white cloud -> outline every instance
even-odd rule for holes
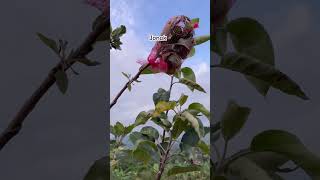
[[[126,0],[119,1],[117,0],[111,0],[111,4],[110,2],[112,8],[110,8],[110,12],[111,18],[113,25],[120,25],[121,23],[124,24],[131,26],[134,26],[136,22],[134,16],[134,12],[136,12],[132,10],[138,6],[134,5],[138,3],[131,3]]]
[[[139,5],[135,3],[135,8],[132,9],[130,5],[125,1],[118,1],[112,0],[111,17],[113,24],[124,24],[127,28],[127,32],[121,40],[123,43],[121,51],[112,50],[110,54],[110,84],[110,95],[112,100],[127,81],[127,79],[120,72],[125,72],[134,75],[140,66],[136,61],[140,59],[146,59],[151,48],[145,44],[146,39],[139,37],[135,31],[136,24],[139,24],[139,19],[134,17],[134,11],[139,9]],[[157,91],[160,88],[169,89],[170,77],[165,74],[157,74],[155,75],[143,75],[138,79],[143,82],[134,85],[131,92],[125,91],[118,101],[116,105],[111,109],[110,113],[111,125],[118,121],[119,121],[127,125],[133,123],[139,112],[152,109],[154,106],[152,98],[153,93]],[[189,89],[182,85],[176,85],[172,92],[172,98],[178,99],[181,93],[190,95],[188,102],[198,102],[203,103],[206,107],[210,108],[210,69],[209,64],[199,60],[192,59],[192,61],[200,62],[191,66],[194,70],[199,84],[208,92],[206,94],[195,91],[193,94]]]

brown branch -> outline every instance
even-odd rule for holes
[[[165,152],[163,157],[162,157],[160,162],[159,171],[158,171],[156,176],[156,180],[160,180],[165,169],[166,164],[169,157],[170,151],[172,147],[172,136],[170,136],[170,140],[168,145],[167,148],[166,152]]]
[[[127,89],[130,84],[135,81],[138,80],[139,77],[143,71],[149,67],[149,64],[145,64],[147,65],[142,66],[139,70],[137,74],[131,79],[127,82],[116,96],[112,102],[110,104],[110,109],[116,104],[118,100],[126,89]]]
[[[51,70],[45,79],[41,84],[35,91],[30,98],[26,100],[22,107],[11,121],[6,129],[2,133],[0,136],[0,150],[2,150],[7,143],[16,135],[19,133],[26,118],[32,111],[43,96],[50,88],[54,84],[56,80],[55,78],[55,74],[57,70],[62,69],[62,61],[53,68]],[[88,54],[93,50],[92,46],[96,41],[99,36],[107,29],[109,22],[109,17],[105,17],[106,21],[102,21],[98,23],[94,30],[90,33],[84,41],[76,50],[71,56],[71,58],[80,58],[84,57]],[[75,62],[71,62],[65,70],[69,69]]]
[[[157,172],[156,180],[160,180],[164,171],[166,164],[167,160],[171,157],[168,157],[173,144],[172,143],[172,135],[170,135],[169,145],[167,146],[167,150],[165,151],[163,156],[161,156],[160,160],[160,164],[158,174]],[[171,77],[169,91],[168,90],[169,94],[169,100],[171,95],[171,94],[174,83],[173,82],[174,78],[173,74]],[[162,143],[166,142],[165,141],[165,136],[166,132],[164,129],[163,132]],[[167,111],[166,114],[167,117],[169,112],[169,111]]]

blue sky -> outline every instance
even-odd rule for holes
[[[154,43],[148,40],[150,34],[156,35],[160,34],[165,24],[172,16],[181,15],[185,15],[191,18],[200,18],[200,26],[196,31],[196,36],[201,35],[208,35],[210,32],[210,7],[209,0],[200,2],[195,0],[187,2],[180,0],[173,1],[165,0],[150,1],[144,0],[125,0],[119,1],[115,0],[111,0],[111,21],[113,28],[124,24],[127,28],[127,32],[122,39],[123,43],[121,51],[111,50],[110,55],[110,81],[111,85],[110,94],[111,99],[114,97],[126,82],[126,80],[121,74],[122,71],[130,74],[135,74],[140,66],[136,61],[147,58]],[[131,92],[126,91],[113,108],[110,113],[111,119],[111,125],[118,121],[125,122],[125,124],[133,123],[135,118],[140,111],[150,110],[154,108],[152,97],[153,93],[160,88],[168,89],[169,83],[169,76],[163,73],[154,75],[145,75],[140,78],[143,82],[134,86]],[[196,54],[191,58],[186,60],[183,66],[191,67],[194,71],[197,77],[197,81],[208,93],[204,94],[199,92],[192,93],[189,89],[182,85],[175,86],[171,96],[177,99],[183,93],[190,96],[189,103],[194,102],[198,102],[203,103],[209,110],[210,106],[210,55],[209,42],[196,47]]]
[[[141,0],[134,1],[127,0],[123,0],[129,7],[131,12],[134,19],[134,27],[129,27],[136,31],[137,34],[143,43],[151,49],[154,44],[153,42],[149,42],[147,39],[150,34],[160,34],[164,25],[172,16],[181,15],[185,15],[192,19],[193,18],[200,18],[200,27],[196,31],[196,36],[201,35],[205,35],[210,34],[210,0],[204,0],[199,3],[199,1],[193,0],[188,2],[181,0],[158,0],[150,2],[151,1]],[[210,43],[206,43],[196,48],[196,55],[193,59],[200,59],[209,62],[210,54]],[[112,0],[111,3],[111,8],[120,8],[122,3]],[[114,21],[115,17],[111,17],[112,25],[117,26],[125,22]],[[198,62],[188,61],[185,65],[197,63]]]

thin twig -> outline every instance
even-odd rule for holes
[[[221,160],[221,155],[219,149],[216,145],[216,144],[213,143],[212,146],[214,150],[216,153],[217,159],[219,163]]]
[[[168,144],[167,149],[165,153],[163,158],[161,158],[161,160],[158,173],[157,172],[156,180],[160,180],[165,168],[167,160],[168,160],[171,148],[172,148],[171,143],[172,145],[172,136],[170,136],[169,145]]]
[[[50,88],[56,81],[55,77],[55,73],[60,69],[62,69],[62,63],[60,62],[53,68],[51,70],[45,79],[41,84],[35,91],[30,98],[26,100],[22,107],[10,122],[8,126],[2,133],[0,136],[0,150],[2,150],[7,143],[16,135],[19,133],[26,118],[32,111],[43,96]],[[99,36],[107,29],[109,22],[109,17],[106,17],[106,21],[101,21],[91,33],[87,37],[84,41],[77,49],[73,54],[71,58],[83,58],[93,50],[93,45],[96,41]],[[65,70],[71,67],[75,62],[71,62]]]
[[[169,97],[170,99],[172,89],[174,84],[173,82],[174,78],[173,74],[171,77],[171,78],[169,92]],[[167,111],[166,113],[167,115],[169,111]]]
[[[173,82],[174,76],[171,76],[171,78],[169,90],[168,93],[169,91],[169,99],[170,99],[172,88],[174,84]],[[162,139],[162,144],[165,140],[165,136],[166,132],[167,131],[163,130]],[[166,111],[166,116],[167,116],[169,111]]]
[[[110,104],[110,109],[116,104],[118,100],[126,89],[127,89],[130,84],[131,86],[131,83],[137,80],[138,80],[138,79],[142,72],[150,66],[151,65],[147,64],[143,66],[142,66],[136,75],[126,83],[120,91],[116,96],[112,102]]]
[[[166,132],[167,131],[163,130],[162,137],[162,144],[165,140],[165,138]]]
[[[163,148],[161,144],[158,144],[160,148],[163,152],[164,154],[166,151],[164,148],[164,146]]]
[[[216,172],[218,175],[222,173],[223,172],[228,161],[228,159],[226,159],[228,148],[228,141],[226,141],[225,140],[224,145],[222,156],[220,160],[219,162],[218,160],[217,166],[217,170]]]
[[[218,164],[217,172],[215,173],[219,174],[223,172],[224,172],[225,168],[226,170],[230,164],[235,161],[241,157],[242,157],[249,154],[254,153],[249,149],[243,149],[227,158],[222,161],[222,163]]]
[[[226,141],[224,145],[223,156],[222,154],[221,160],[224,161],[225,160],[228,148],[228,141]]]
[[[228,147],[228,141],[225,141],[224,146],[223,153],[221,158],[219,162],[218,160],[217,171],[216,173],[218,174],[222,173],[224,169],[224,165],[227,153]]]

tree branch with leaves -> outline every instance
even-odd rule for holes
[[[251,180],[262,179],[270,180],[277,179],[283,179],[280,173],[290,173],[300,168],[308,174],[311,179],[319,179],[320,175],[320,158],[308,150],[299,139],[298,137],[291,133],[286,131],[276,129],[266,130],[256,135],[252,140],[248,148],[241,150],[234,154],[229,155],[228,146],[229,142],[235,139],[236,135],[241,131],[249,117],[252,110],[248,107],[242,106],[232,100],[230,100],[226,109],[219,121],[212,121],[211,137],[211,146],[215,147],[212,152],[216,154],[211,156],[211,175],[213,180],[220,180],[232,178],[239,178]],[[212,5],[214,10],[211,14],[214,26],[213,31],[212,51],[219,57],[211,67],[212,71],[218,68],[229,70],[242,74],[255,88],[262,96],[267,96],[268,92],[271,87],[279,90],[286,94],[295,96],[304,100],[309,99],[300,86],[286,74],[275,68],[275,58],[274,51],[271,39],[262,24],[251,18],[240,18],[228,20],[227,15],[235,1],[229,1],[215,0]],[[283,168],[289,162],[293,162],[296,166],[293,168]],[[234,52],[229,52],[229,37],[234,48]],[[217,140],[223,141],[224,147],[216,147]],[[222,158],[218,156],[220,149],[223,153]]]
[[[98,62],[89,60],[87,56],[94,48],[95,43],[100,40],[107,40],[109,36],[105,36],[107,31],[109,27],[109,8],[107,5],[110,1],[103,0],[103,3],[99,4],[100,5],[95,4],[95,6],[102,11],[102,15],[98,16],[93,24],[92,30],[89,34],[85,39],[81,45],[74,50],[70,50],[67,54],[67,47],[68,43],[64,40],[60,40],[56,41],[47,37],[41,33],[37,33],[39,39],[55,53],[57,54],[60,61],[58,64],[51,69],[47,76],[40,85],[34,92],[26,101],[10,122],[7,128],[1,133],[0,138],[0,150],[2,150],[7,143],[15,136],[19,133],[27,116],[29,115],[46,92],[50,89],[52,85],[56,83],[62,93],[66,93],[68,86],[68,78],[66,72],[69,69],[73,70],[72,65],[78,62],[82,63],[89,66],[94,66],[99,64]],[[74,73],[78,74],[75,70]]]

